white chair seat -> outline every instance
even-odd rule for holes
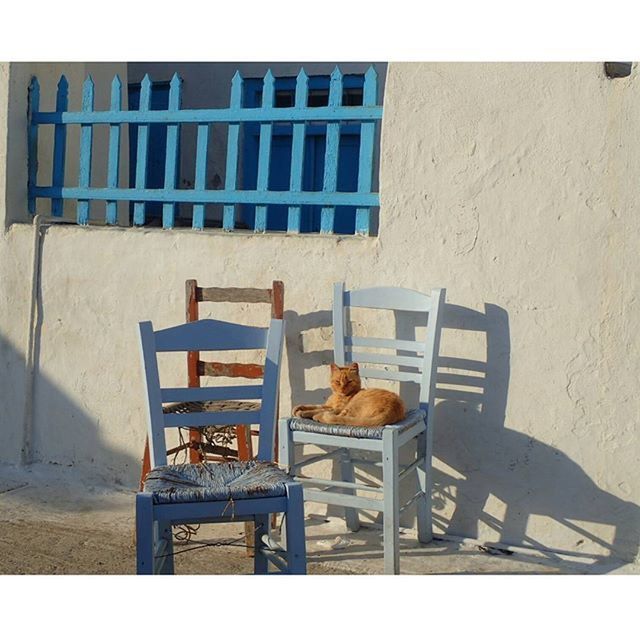
[[[395,424],[375,427],[365,426],[335,425],[324,424],[316,422],[310,419],[295,417],[289,419],[289,428],[294,431],[301,431],[319,434],[325,434],[329,435],[382,440],[384,429],[393,428],[401,432],[413,426],[426,418],[426,412],[420,409],[415,409],[408,412],[403,420]]]

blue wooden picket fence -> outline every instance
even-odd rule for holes
[[[192,228],[200,230],[205,227],[205,205],[212,202],[223,205],[222,228],[230,232],[236,228],[236,207],[247,204],[255,205],[254,232],[266,232],[269,205],[288,205],[287,229],[288,233],[301,233],[301,206],[314,205],[321,207],[320,233],[334,233],[336,206],[356,207],[355,232],[366,236],[370,233],[371,208],[379,206],[379,196],[372,189],[376,127],[382,116],[382,106],[377,103],[378,79],[374,68],[370,67],[364,77],[362,106],[343,106],[343,75],[337,67],[330,76],[328,106],[308,107],[309,78],[302,68],[296,79],[294,107],[275,107],[275,78],[269,70],[263,78],[262,103],[258,108],[247,108],[242,105],[243,79],[237,72],[232,80],[229,107],[214,109],[181,109],[181,79],[175,74],[170,83],[168,109],[150,110],[152,80],[146,75],[141,84],[138,110],[122,110],[122,83],[117,75],[112,81],[110,109],[106,111],[94,111],[94,84],[91,76],[84,81],[81,111],[68,111],[68,82],[63,75],[58,83],[55,112],[39,111],[40,88],[37,78],[32,79],[29,92],[28,165],[28,206],[31,213],[36,213],[36,198],[50,198],[52,216],[62,216],[64,200],[77,200],[77,224],[89,225],[92,200],[106,201],[105,222],[109,225],[117,225],[117,202],[133,202],[133,225],[145,225],[147,202],[162,202],[162,226],[168,230],[174,227],[177,203],[193,204]],[[309,123],[327,123],[322,191],[302,190],[306,129]],[[341,123],[360,125],[360,141],[357,192],[338,192],[337,185]],[[289,190],[269,190],[273,123],[292,125],[291,168]],[[255,190],[238,189],[240,129],[244,123],[259,123],[259,143],[257,181]],[[228,123],[225,184],[223,189],[206,189],[206,166],[210,128],[215,123]],[[167,125],[164,188],[147,188],[149,126],[156,123]],[[194,188],[179,189],[177,183],[180,129],[184,123],[197,123]],[[119,188],[120,133],[122,125],[137,125],[135,184],[129,188]],[[91,184],[93,129],[97,125],[109,125],[109,142],[106,186],[98,187]],[[53,161],[50,187],[37,184],[38,128],[43,125],[54,125]],[[77,187],[65,186],[66,142],[68,125],[80,125],[79,178]]]

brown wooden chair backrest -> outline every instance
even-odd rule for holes
[[[186,280],[186,318],[187,322],[199,320],[199,304],[204,302],[227,303],[259,303],[271,305],[271,318],[283,319],[284,307],[284,284],[280,281],[273,281],[271,289],[241,288],[200,287],[195,279]],[[257,364],[209,362],[201,360],[199,352],[195,351],[187,354],[188,383],[189,387],[199,387],[201,376],[221,377],[263,378],[264,373],[264,366]],[[190,455],[192,463],[200,460],[200,456],[196,450],[192,449]],[[239,449],[244,448],[244,436],[238,435]],[[200,433],[195,431],[189,435],[193,439],[200,440]],[[242,452],[241,458],[246,458],[247,453]],[[247,430],[247,439],[251,435]]]
[[[271,318],[283,319],[284,303],[284,284],[280,281],[273,281],[271,289],[202,287],[198,286],[197,280],[186,280],[186,318],[187,322],[199,320],[199,303],[206,302],[251,303],[265,303],[271,305]],[[216,376],[254,378],[261,378],[264,372],[262,365],[252,364],[208,362],[200,360],[199,352],[188,352],[188,385],[195,387],[200,386],[200,376]]]

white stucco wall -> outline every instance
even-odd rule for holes
[[[137,321],[150,318],[157,327],[182,322],[185,280],[194,277],[206,285],[267,287],[274,278],[284,280],[288,327],[280,409],[286,413],[292,403],[318,398],[325,388],[331,345],[330,315],[332,282],[345,279],[349,287],[400,285],[425,291],[436,285],[448,288],[441,355],[485,362],[486,374],[475,395],[455,395],[440,385],[435,434],[435,519],[448,533],[630,559],[637,557],[640,526],[640,449],[635,432],[640,406],[634,392],[639,373],[638,267],[640,144],[640,86],[637,75],[612,81],[603,76],[602,64],[398,64],[388,65],[380,165],[380,232],[376,238],[333,238],[128,229],[52,227],[45,234],[42,257],[41,326],[34,397],[34,456],[39,460],[92,468],[117,481],[135,486],[145,427],[137,338]],[[21,361],[26,345],[32,227],[14,224],[2,237],[0,328],[5,366],[0,369],[2,396],[0,455],[3,461],[16,461],[15,441],[21,441]],[[259,323],[265,315],[243,307],[223,317]],[[179,362],[174,375],[184,375]]]

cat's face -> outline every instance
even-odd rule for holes
[[[344,395],[352,395],[361,390],[361,380],[359,374],[359,368],[356,362],[347,367],[339,367],[333,363],[331,366],[331,387],[334,392]]]

